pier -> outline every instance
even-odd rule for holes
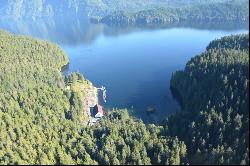
[[[103,86],[100,87],[102,88],[97,88],[97,90],[101,90],[103,92],[102,96],[103,98],[103,100],[106,104],[106,88]]]

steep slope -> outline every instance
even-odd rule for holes
[[[96,91],[91,83],[83,78],[81,74],[77,73],[73,73],[64,79],[60,71],[62,66],[68,63],[68,59],[64,53],[57,45],[23,36],[16,36],[0,30],[0,129],[0,164],[20,164],[24,165],[29,164],[55,164],[59,165],[64,164],[151,164],[181,164],[186,155],[186,147],[184,143],[176,138],[163,136],[164,130],[162,126],[146,126],[143,122],[129,116],[127,110],[117,111],[115,110],[107,115],[100,123],[94,126],[87,126],[88,118],[86,107],[90,102],[86,101],[89,97],[89,90]]]
[[[137,12],[141,10],[145,10],[157,8],[162,7],[170,7],[168,6],[176,7],[199,4],[210,3],[224,2],[229,0],[214,0],[210,1],[206,0],[135,0],[137,1],[131,0],[3,0],[0,4],[0,13],[2,18],[13,18],[17,19],[24,18],[34,18],[32,19],[51,16],[66,16],[64,15],[73,16],[88,16],[86,15],[93,16],[104,16],[109,14],[112,12],[119,10],[124,10],[127,12]]]
[[[38,18],[42,18],[52,16],[78,16],[76,15],[82,16],[86,15],[84,11],[84,3],[78,0],[8,0],[8,2],[2,3],[1,1],[0,11],[2,19],[3,18],[11,18],[18,19],[31,18],[35,19]]]
[[[184,71],[179,71],[174,74],[171,80],[171,88],[174,95],[178,100],[182,107],[182,111],[173,116],[168,118],[166,127],[169,134],[177,136],[187,144],[189,156],[189,162],[196,164],[249,164],[249,54],[249,37],[246,33],[245,35],[228,36],[211,42],[204,53],[191,59],[187,64]]]
[[[159,7],[153,8],[149,10],[142,10],[137,12],[133,12],[122,9],[121,10],[117,10],[110,14],[103,17],[92,17],[92,21],[105,23],[111,25],[138,25],[142,24],[143,25],[147,24],[154,25],[165,24],[169,24],[179,22],[222,22],[249,22],[249,9],[247,1],[238,1],[232,2],[212,3],[180,6],[178,7],[169,6]]]
[[[0,139],[0,163],[22,164],[35,163],[39,155],[54,148],[59,142],[61,135],[61,131],[66,127],[77,125],[83,125],[87,123],[88,119],[87,112],[83,110],[82,103],[84,92],[75,91],[69,91],[65,89],[64,79],[60,71],[62,66],[67,64],[68,60],[65,54],[57,45],[42,41],[35,40],[31,38],[20,36],[15,36],[6,32],[0,31],[0,83],[0,130],[1,134]],[[93,86],[86,81],[82,77],[74,81],[81,82],[84,87]],[[70,111],[71,116],[68,115]]]

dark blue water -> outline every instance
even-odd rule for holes
[[[106,109],[119,108],[128,108],[134,116],[138,117],[147,122],[155,122],[161,120],[170,114],[175,112],[179,109],[178,105],[172,96],[169,87],[169,83],[172,73],[185,67],[186,62],[192,57],[199,54],[204,51],[209,42],[217,38],[227,35],[248,32],[248,26],[230,26],[226,25],[225,27],[216,25],[194,26],[171,26],[162,28],[108,27],[104,25],[96,25],[90,24],[85,20],[69,20],[71,21],[51,19],[52,20],[24,21],[0,21],[0,28],[19,34],[30,35],[34,37],[44,39],[58,43],[65,51],[68,54],[70,61],[68,72],[79,71],[97,87],[105,86],[107,90],[107,103],[101,101]],[[146,111],[149,107],[156,109],[156,114],[147,115]]]

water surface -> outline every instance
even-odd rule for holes
[[[55,42],[61,46],[69,56],[70,62],[67,72],[72,72],[76,71],[80,72],[88,79],[92,81],[95,86],[99,87],[103,85],[107,88],[107,103],[101,102],[106,109],[119,108],[129,108],[134,116],[140,118],[146,122],[154,122],[162,120],[168,115],[175,112],[179,109],[178,105],[172,96],[169,88],[169,84],[172,73],[185,67],[186,62],[192,57],[199,54],[204,51],[209,42],[217,38],[227,35],[248,32],[248,28],[246,25],[232,24],[225,24],[224,26],[219,24],[192,24],[174,25],[163,27],[110,27],[100,24],[91,24],[86,20],[82,19],[58,19],[52,18],[46,20],[24,21],[0,21],[0,28],[4,29],[16,34],[23,34]],[[148,115],[145,110],[150,107],[156,110],[156,114]]]

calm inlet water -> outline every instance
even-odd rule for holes
[[[121,28],[109,27],[101,24],[97,25],[90,24],[85,20],[78,19],[69,21],[60,19],[51,18],[46,20],[28,21],[0,21],[0,28],[16,34],[24,34],[58,43],[65,51],[69,55],[70,63],[67,72],[72,72],[76,71],[80,72],[88,79],[92,81],[94,85],[98,87],[105,86],[107,90],[107,103],[101,102],[106,109],[119,108],[129,108],[134,116],[138,117],[147,122],[153,122],[161,120],[170,114],[178,110],[178,105],[172,96],[169,88],[169,84],[172,73],[185,67],[186,62],[192,57],[202,53],[211,40],[227,35],[248,32],[248,26],[230,25],[221,26],[215,25],[190,25],[186,24],[162,28],[145,28],[125,27]],[[149,115],[145,112],[148,108],[152,108],[156,110],[155,114]]]

